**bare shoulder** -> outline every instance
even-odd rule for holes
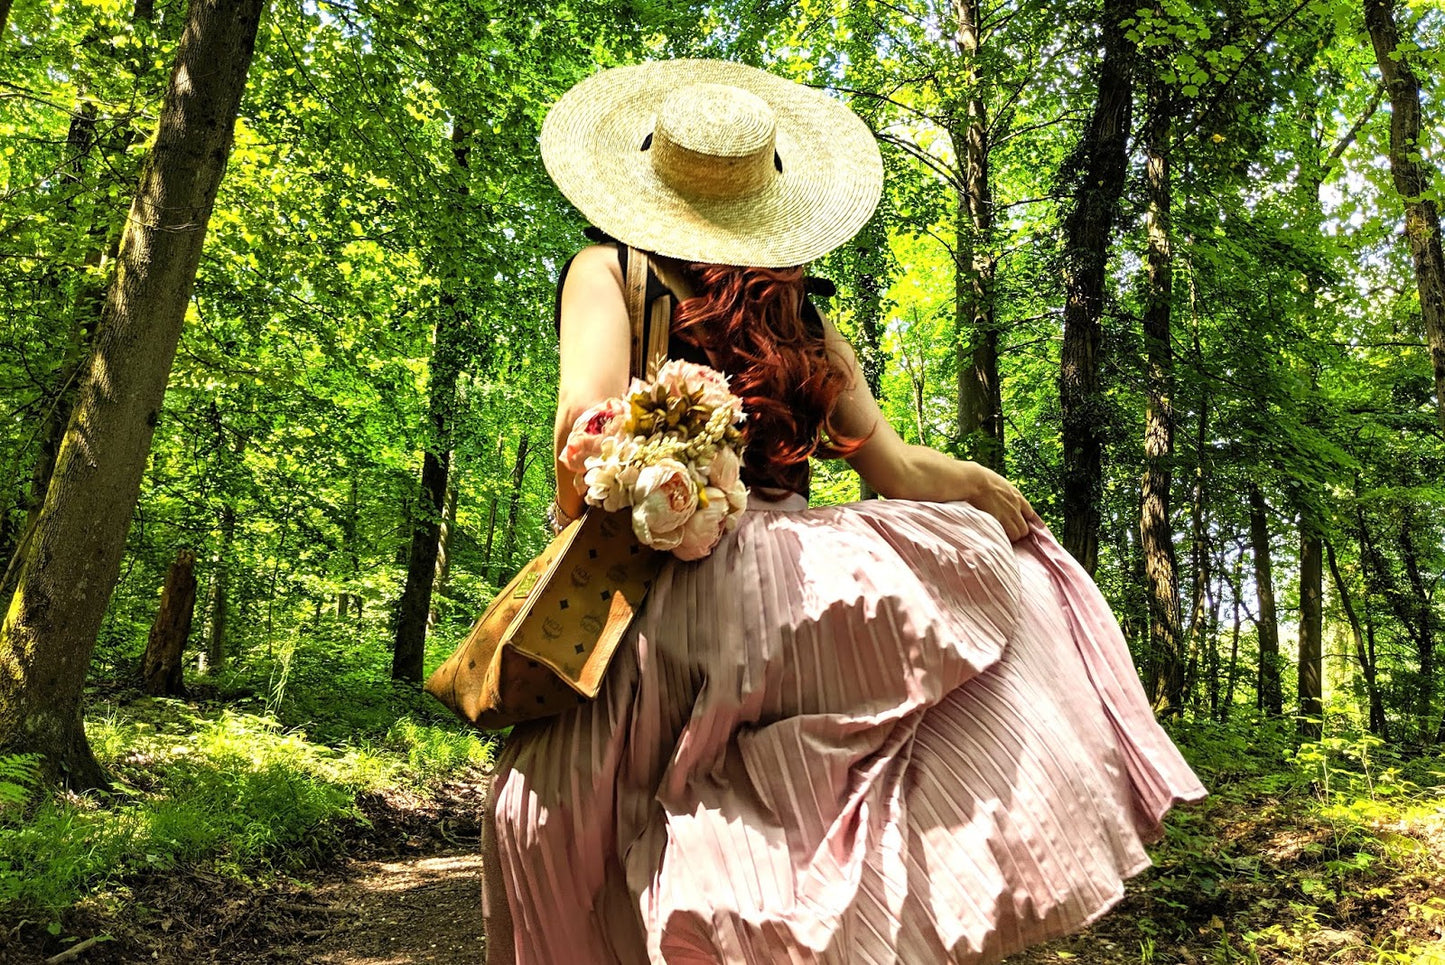
[[[581,250],[575,256],[568,276],[569,280],[575,275],[593,284],[611,277],[620,287],[623,281],[616,246],[610,245],[592,245]]]

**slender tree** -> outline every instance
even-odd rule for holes
[[[81,710],[83,684],[105,607],[118,575],[126,535],[198,267],[205,232],[227,160],[263,7],[263,0],[191,0],[152,150],[147,157],[120,247],[116,273],[107,294],[94,349],[44,503],[21,556],[15,594],[0,628],[0,750],[40,752],[47,776],[80,787],[102,786],[106,780],[85,739]]]
[[[1323,697],[1323,624],[1322,597],[1323,537],[1311,518],[1304,517],[1301,526],[1300,588],[1300,616],[1298,666],[1299,732],[1307,740],[1318,740],[1322,735]]]
[[[989,176],[991,127],[983,91],[981,48],[984,39],[983,14],[979,0],[952,0],[955,45],[961,65],[956,90],[950,91],[944,110],[961,180],[957,196],[955,238],[955,308],[958,333],[958,433],[974,460],[1003,473],[1005,456],[1001,389],[999,375],[999,338],[995,300],[994,203]]]
[[[1257,625],[1259,659],[1258,670],[1257,707],[1269,715],[1279,717],[1283,712],[1283,702],[1277,616],[1272,570],[1272,557],[1266,503],[1262,492],[1256,484],[1250,482],[1248,491],[1251,547],[1254,563],[1259,610]]]
[[[463,300],[456,289],[463,279],[459,270],[447,271],[435,333],[428,385],[429,440],[424,452],[418,504],[412,516],[412,533],[405,586],[398,604],[392,671],[392,679],[419,682],[423,674],[426,636],[444,529],[458,383],[462,367],[460,339],[467,319]],[[461,119],[453,123],[451,141],[458,179],[454,211],[469,193],[465,179],[471,147],[472,127]]]
[[[1143,323],[1146,360],[1145,466],[1140,505],[1141,544],[1149,586],[1151,679],[1155,706],[1168,717],[1183,714],[1185,695],[1185,655],[1180,613],[1177,565],[1170,504],[1174,450],[1174,373],[1171,326],[1173,294],[1171,224],[1171,94],[1157,67],[1148,83],[1146,128],[1147,278]]]
[[[1102,324],[1107,264],[1119,200],[1124,188],[1132,113],[1136,44],[1126,34],[1123,22],[1134,14],[1135,5],[1124,0],[1103,0],[1100,23],[1104,52],[1097,74],[1097,95],[1092,115],[1064,168],[1062,181],[1073,190],[1064,222],[1063,274],[1065,291],[1063,343],[1059,384],[1062,413],[1064,546],[1091,575],[1097,567],[1103,475],[1103,460],[1108,414],[1100,382]]]
[[[1389,157],[1393,181],[1405,208],[1405,232],[1413,259],[1420,304],[1434,378],[1437,419],[1445,432],[1445,256],[1442,252],[1440,213],[1434,195],[1434,173],[1426,158],[1426,145],[1422,143],[1421,85],[1410,54],[1400,46],[1395,0],[1364,0],[1365,22],[1391,105]]]

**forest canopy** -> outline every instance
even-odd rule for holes
[[[905,437],[988,463],[1015,480],[1110,595],[1160,713],[1222,720],[1238,710],[1301,714],[1418,745],[1440,741],[1445,699],[1439,663],[1444,352],[1438,223],[1440,8],[1389,3],[912,3],[461,5],[298,3],[65,2],[8,4],[0,44],[0,343],[0,548],[7,601],[0,743],[29,748],[21,691],[48,648],[70,647],[82,672],[103,679],[137,672],[167,574],[182,559],[192,571],[187,672],[256,660],[289,662],[324,627],[339,627],[392,656],[393,676],[414,681],[545,538],[542,511],[552,492],[547,435],[556,382],[553,283],[585,227],[545,178],[535,146],[541,117],[561,91],[600,66],[682,54],[748,61],[845,98],[878,135],[889,173],[883,206],[859,239],[813,267],[840,290],[825,307],[854,340],[886,412]],[[215,186],[154,237],[198,240],[146,304],[118,296],[161,259],[129,242],[167,178],[189,174],[185,129],[166,133],[170,110],[211,111],[235,129]],[[68,496],[67,434],[107,400],[91,391],[126,346],[149,357],[158,405],[112,448],[88,496]],[[236,53],[231,82],[186,101],[176,93],[188,17]],[[45,586],[76,577],[61,557],[86,551],[115,562],[62,604]],[[816,500],[855,499],[857,486],[839,466],[820,464]],[[95,615],[59,627],[65,606]]]

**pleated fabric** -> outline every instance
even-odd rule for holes
[[[1123,880],[1149,865],[1144,843],[1158,836],[1167,808],[1206,793],[1153,717],[1117,625],[1094,584],[1041,526],[1012,546],[994,519],[968,505],[878,501],[812,510],[798,497],[753,509],[707,560],[665,566],[597,701],[553,720],[517,728],[495,785],[495,841],[510,915],[493,914],[488,931],[510,926],[519,965],[595,965],[986,963],[1090,923],[1123,896]]]

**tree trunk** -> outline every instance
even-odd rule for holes
[[[1090,575],[1096,570],[1101,512],[1103,456],[1109,414],[1099,381],[1101,326],[1108,256],[1118,204],[1125,184],[1132,106],[1135,44],[1126,37],[1122,21],[1135,15],[1135,5],[1125,0],[1104,0],[1101,26],[1105,50],[1098,74],[1096,103],[1090,121],[1064,168],[1063,183],[1072,185],[1073,198],[1064,220],[1063,278],[1065,287],[1060,383],[1062,416],[1064,545]]]
[[[1250,483],[1249,491],[1250,525],[1251,541],[1260,610],[1258,620],[1259,663],[1257,689],[1257,708],[1268,715],[1277,717],[1283,715],[1281,675],[1275,595],[1272,579],[1272,562],[1266,503],[1258,486]]]
[[[208,669],[212,672],[223,668],[227,655],[227,633],[230,554],[234,538],[236,518],[234,508],[228,504],[223,507],[221,517],[221,545],[213,560],[213,573],[208,604],[208,630],[205,655]]]
[[[455,526],[457,497],[457,491],[455,485],[448,485],[438,538],[437,558],[433,592],[427,625],[428,633],[440,621],[436,601],[439,595],[445,590],[450,572],[452,534]]]
[[[1419,565],[1419,556],[1413,531],[1414,511],[1408,507],[1403,514],[1399,543],[1409,589],[1401,587],[1376,540],[1371,537],[1364,512],[1360,507],[1358,518],[1361,541],[1361,557],[1370,591],[1383,597],[1397,620],[1415,646],[1418,663],[1418,677],[1412,708],[1418,738],[1425,743],[1431,742],[1436,732],[1431,713],[1434,688],[1434,615],[1429,591]],[[1374,662],[1373,630],[1369,629],[1370,661]]]
[[[12,4],[12,0],[0,0],[0,50],[3,50],[5,38],[5,33],[8,26],[8,19]]]
[[[859,362],[865,381],[875,398],[880,398],[886,361],[881,338],[884,324],[882,295],[888,268],[888,250],[886,233],[881,229],[882,220],[876,213],[855,242],[858,257],[857,294],[854,307],[858,326],[859,346]],[[878,494],[860,476],[860,500],[876,499]]]
[[[1415,538],[1415,516],[1413,508],[1407,508],[1402,521],[1400,543],[1401,555],[1410,589],[1406,602],[1413,611],[1416,634],[1419,681],[1416,698],[1416,720],[1419,739],[1427,745],[1433,742],[1437,733],[1433,707],[1435,688],[1435,614],[1431,599],[1434,580],[1428,585],[1420,564],[1420,554]]]
[[[1421,143],[1422,114],[1420,82],[1407,51],[1399,49],[1399,38],[1395,15],[1395,0],[1364,0],[1364,14],[1377,62],[1389,94],[1392,112],[1389,156],[1394,185],[1405,206],[1405,231],[1413,258],[1422,316],[1429,348],[1436,391],[1437,419],[1445,432],[1445,256],[1442,252],[1440,216],[1434,194],[1434,173],[1424,155],[1428,145]],[[1406,47],[1416,50],[1412,40]]]
[[[1377,667],[1372,655],[1367,651],[1365,637],[1359,617],[1353,605],[1348,587],[1340,571],[1332,544],[1326,541],[1324,547],[1327,555],[1328,565],[1342,606],[1350,626],[1357,659],[1364,679],[1370,714],[1369,728],[1371,733],[1383,740],[1388,740],[1388,728],[1377,680]]]
[[[125,183],[134,170],[129,163],[138,134],[135,125],[125,125],[123,136],[97,140],[97,108],[92,100],[80,95],[68,128],[65,148],[69,160],[61,179],[67,184],[63,215],[84,254],[71,268],[65,313],[66,345],[50,376],[49,405],[31,475],[29,492],[19,500],[25,512],[25,531],[33,526],[43,504],[72,413],[84,365],[106,297],[104,274],[118,253],[120,225],[108,225],[107,207],[96,199],[105,196],[105,172],[110,172],[109,184]],[[120,49],[131,56],[115,55],[116,71],[127,70],[138,82],[151,60],[139,45]],[[153,20],[153,4],[145,0],[134,3],[131,20],[133,28]],[[93,153],[98,153],[102,179],[87,178]],[[0,587],[0,599],[6,598],[13,588]]]
[[[428,452],[424,453],[420,504],[415,514],[406,584],[398,606],[397,628],[394,643],[392,679],[419,682],[422,678],[425,648],[425,636],[436,567],[441,514],[445,499],[449,454]]]
[[[456,289],[462,280],[453,270],[444,281],[439,318],[435,331],[429,382],[429,411],[431,438],[424,454],[418,511],[414,514],[411,544],[405,586],[399,602],[393,653],[392,679],[419,682],[423,676],[426,634],[437,567],[437,557],[450,468],[452,426],[462,362],[459,342],[466,319]],[[468,168],[471,128],[460,120],[453,123],[452,150],[460,173]],[[468,194],[466,178],[458,178],[457,194],[460,199]]]
[[[143,685],[147,693],[153,696],[185,697],[182,669],[182,657],[191,629],[197,592],[197,584],[194,570],[195,554],[189,550],[181,550],[169,569],[156,616],[150,631],[142,664]]]
[[[999,333],[996,320],[995,292],[996,258],[993,248],[993,203],[989,175],[990,132],[979,72],[979,57],[982,34],[982,16],[980,0],[952,0],[956,27],[954,40],[963,65],[960,96],[950,108],[950,135],[962,175],[956,214],[955,301],[958,355],[958,432],[965,451],[974,460],[1000,473],[1004,472],[1005,452],[998,361]]]
[[[1143,328],[1146,357],[1145,471],[1142,483],[1140,534],[1148,585],[1151,626],[1150,658],[1156,665],[1157,691],[1151,696],[1160,714],[1178,718],[1184,711],[1185,657],[1180,616],[1177,566],[1170,509],[1174,442],[1172,320],[1172,254],[1170,230],[1170,176],[1171,105],[1166,84],[1153,78],[1148,85],[1148,115],[1146,175],[1148,202],[1147,284]]]
[[[529,438],[525,434],[520,439],[511,479],[512,484],[505,535],[498,575],[497,586],[505,585],[514,573],[513,556],[515,551],[520,505],[529,449]]]
[[[1322,593],[1323,538],[1315,522],[1306,515],[1301,521],[1300,594],[1300,622],[1298,644],[1298,686],[1300,722],[1298,733],[1307,740],[1319,740],[1322,735],[1323,700]]]
[[[106,780],[85,739],[81,711],[82,689],[97,632],[118,573],[126,535],[193,285],[206,228],[226,162],[262,10],[263,0],[192,0],[152,150],[145,162],[105,304],[94,351],[64,443],[0,633],[0,752],[36,751],[45,755],[46,776],[82,787],[101,786]]]

